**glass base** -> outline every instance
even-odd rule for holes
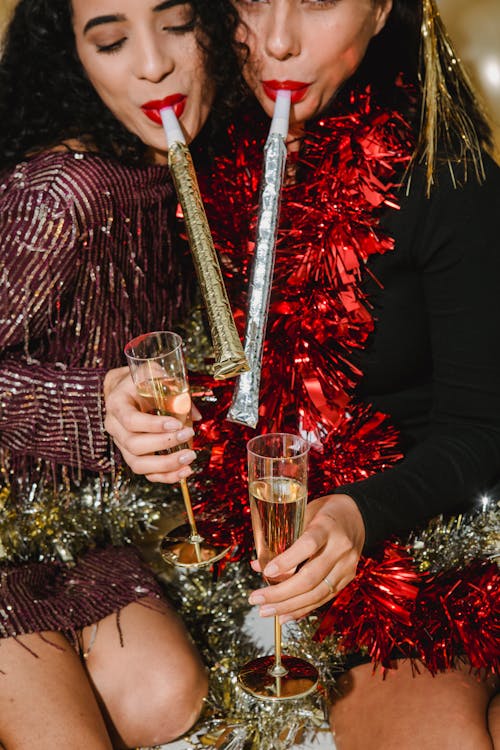
[[[318,684],[318,671],[313,665],[303,659],[285,655],[280,658],[285,674],[281,676],[274,676],[275,658],[273,654],[250,661],[241,668],[238,674],[238,683],[248,693],[260,699],[273,701],[298,699],[306,696],[315,690]]]
[[[209,533],[204,533],[204,528],[202,522],[198,527],[199,536],[195,537],[191,535],[191,529],[188,524],[184,524],[168,532],[163,538],[160,544],[160,552],[164,561],[177,567],[188,568],[197,568],[211,565],[224,557],[231,550],[231,545],[227,541],[211,538]]]

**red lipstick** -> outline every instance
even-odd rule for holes
[[[262,81],[263,88],[267,96],[275,102],[277,91],[282,90],[289,90],[291,93],[291,103],[296,103],[301,101],[305,96],[310,85],[309,83],[289,80],[281,81],[270,80],[266,81]]]
[[[184,110],[187,98],[186,95],[177,93],[172,95],[168,96],[161,100],[154,100],[144,103],[141,108],[148,118],[157,124],[162,125],[160,110],[166,107],[173,107],[177,119],[181,116]]]

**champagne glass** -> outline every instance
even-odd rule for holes
[[[124,348],[132,378],[135,384],[141,411],[148,413],[176,417],[184,426],[192,426],[191,405],[191,398],[182,346],[182,339],[178,334],[168,331],[159,331],[140,335],[129,342]],[[160,545],[160,551],[164,560],[173,565],[186,568],[208,566],[220,559],[228,552],[231,546],[227,540],[220,538],[214,539],[206,526],[195,521],[188,485],[186,479],[181,479],[180,485],[188,522],[167,533],[163,538]],[[189,447],[189,443],[185,443],[164,452],[168,453]]]
[[[284,433],[270,433],[253,438],[247,443],[248,461],[248,477],[252,524],[257,557],[262,571],[273,558],[286,550],[302,533],[307,497],[308,443],[297,435]],[[305,696],[316,688],[318,681],[318,673],[315,667],[306,660],[282,654],[280,617],[274,616],[275,655],[258,658],[247,663],[239,670],[238,681],[244,690],[261,699],[268,700],[289,700]],[[270,584],[280,583],[293,575],[294,570],[266,581]]]

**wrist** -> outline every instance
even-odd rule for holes
[[[105,400],[111,392],[115,389],[118,384],[122,382],[129,372],[128,367],[121,367],[112,369],[106,372],[103,382],[103,393]]]
[[[319,498],[321,505],[321,511],[350,530],[351,538],[355,541],[355,545],[360,552],[364,547],[366,535],[365,523],[361,512],[355,500],[349,495],[342,493],[336,493]]]

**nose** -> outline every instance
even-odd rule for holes
[[[296,12],[290,3],[280,2],[269,4],[269,12],[266,27],[264,31],[265,35],[265,49],[268,56],[283,61],[300,54],[301,47],[300,30],[300,21]]]
[[[139,36],[136,42],[134,71],[138,78],[150,81],[155,83],[160,82],[171,73],[175,65],[173,57],[169,52],[165,37],[166,35],[156,34],[152,31]]]

